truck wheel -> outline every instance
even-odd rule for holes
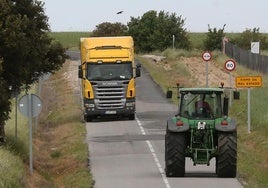
[[[87,122],[92,122],[94,118],[94,116],[90,116],[89,115],[85,116],[86,123]]]
[[[183,177],[185,174],[185,165],[186,145],[186,138],[185,133],[182,133],[172,132],[167,129],[167,131],[165,137],[165,166],[166,176],[169,177]]]
[[[216,158],[216,172],[219,177],[236,177],[237,163],[237,133],[235,132],[224,132],[226,133],[220,132],[218,138],[218,155]]]
[[[131,114],[128,116],[129,120],[135,120],[135,114]]]

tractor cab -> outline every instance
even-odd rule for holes
[[[213,119],[221,117],[223,117],[223,112],[227,110],[223,110],[223,102],[222,98],[223,90],[221,89],[216,88],[212,89],[204,88],[194,88],[188,89],[190,88],[185,89],[181,88],[183,89],[180,89],[180,99],[178,115],[190,119]]]

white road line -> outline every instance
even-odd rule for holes
[[[146,140],[146,142],[152,155],[158,169],[161,175],[161,176],[166,188],[171,188],[167,178],[166,179],[165,173],[158,159],[154,149],[150,141],[148,140]],[[142,128],[142,124],[140,120],[136,117],[136,120],[141,131],[142,135],[146,135],[146,133],[143,127]]]

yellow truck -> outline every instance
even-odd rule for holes
[[[135,98],[136,96],[135,79],[140,76],[140,65],[135,65],[134,56],[134,44],[132,36],[122,36],[120,37],[95,37],[81,38],[80,41],[81,65],[79,65],[79,76],[82,80],[82,91],[84,107],[84,119],[88,122],[101,116],[108,116],[112,115],[125,116],[131,120],[135,120]]]

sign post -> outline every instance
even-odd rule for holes
[[[225,64],[225,68],[229,73],[229,83],[231,89],[232,86],[232,78],[231,71],[232,71],[234,70],[236,66],[236,62],[234,60],[230,59],[226,61]],[[232,103],[232,96],[231,98],[232,92],[230,88],[229,97],[229,107],[231,107]]]
[[[32,142],[32,118],[38,116],[41,111],[42,107],[42,103],[40,99],[37,95],[31,94],[27,94],[23,96],[22,96],[19,102],[18,106],[21,113],[25,116],[29,118],[29,162],[30,174],[34,173],[33,172],[33,161]]]
[[[202,58],[206,63],[206,87],[208,87],[208,63],[212,58],[212,54],[209,52],[207,51],[202,53]]]
[[[248,113],[248,121],[247,119],[248,125],[248,133],[252,132],[251,131],[251,87],[261,87],[262,85],[262,77],[260,76],[238,76],[240,77],[236,77],[236,87],[248,88],[248,107],[247,109]]]

